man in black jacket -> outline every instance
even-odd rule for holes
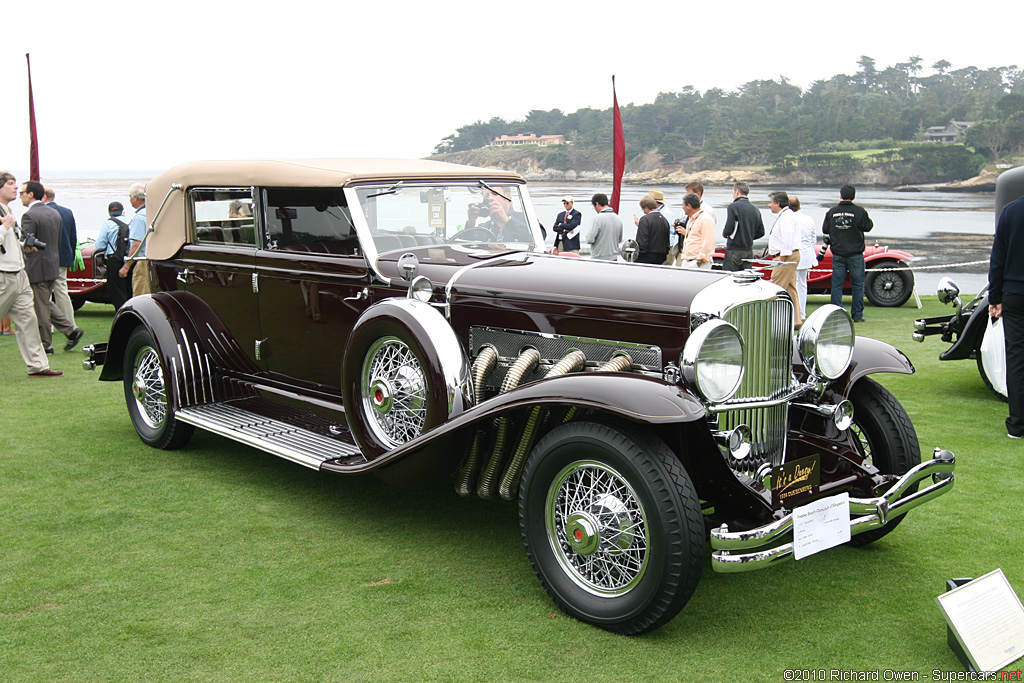
[[[52,353],[52,336],[51,323],[68,338],[64,351],[70,351],[82,337],[83,332],[55,306],[51,307],[51,299],[59,270],[59,249],[62,227],[60,215],[53,209],[43,204],[44,186],[37,181],[29,181],[22,185],[19,194],[23,205],[28,208],[22,219],[22,232],[33,236],[47,245],[42,251],[36,247],[26,248],[25,268],[34,295],[34,306],[38,323],[40,339],[47,353]]]
[[[636,241],[638,245],[638,254],[637,263],[660,265],[664,263],[668,253],[669,247],[668,235],[670,228],[667,220],[662,213],[656,210],[658,205],[655,199],[650,196],[646,196],[640,200],[640,205],[644,215],[638,220]]]
[[[49,186],[44,188],[44,203],[58,212],[62,222],[62,228],[59,252],[59,271],[54,290],[54,305],[58,307],[63,314],[75,325],[74,308],[68,293],[67,272],[74,264],[77,245],[77,230],[74,215],[70,209],[55,203],[55,190]]]
[[[865,209],[854,204],[855,188],[851,185],[844,185],[840,190],[841,202],[836,206],[831,208],[825,215],[822,230],[831,239],[832,264],[831,301],[833,305],[842,306],[843,287],[848,272],[852,287],[852,298],[851,315],[855,323],[863,322],[865,267],[864,255],[865,245],[864,234],[873,228],[873,223]]]
[[[727,271],[738,271],[746,269],[751,266],[743,259],[753,259],[753,241],[764,236],[765,231],[760,211],[748,201],[749,187],[746,182],[737,182],[733,189],[733,201],[727,208],[727,215],[722,235],[727,238],[723,269]]]
[[[1008,437],[1016,439],[1024,437],[1024,197],[1006,204],[1001,212],[997,223],[990,262],[989,283],[989,315],[1003,319],[1006,362],[1006,385],[1009,407],[1009,416],[1006,422]]]
[[[553,229],[555,234],[554,245],[560,252],[579,253],[580,247],[580,240],[579,235],[582,217],[580,211],[573,209],[574,201],[571,196],[564,196],[562,202],[565,210],[558,214]]]

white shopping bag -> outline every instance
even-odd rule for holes
[[[1002,319],[997,317],[994,321],[990,320],[986,328],[980,349],[981,356],[986,375],[991,383],[994,390],[1003,396],[1007,396],[1006,381],[1006,371],[1004,333]]]

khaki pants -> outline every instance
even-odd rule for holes
[[[137,296],[142,294],[146,294],[151,292],[149,273],[149,261],[144,259],[135,262],[135,264],[132,275],[132,296]]]
[[[70,299],[68,291],[67,274],[68,268],[64,267],[60,267],[58,277],[55,281],[54,292],[54,302],[56,306],[65,317],[71,320],[72,325],[76,325],[74,315],[74,308]]]
[[[772,282],[786,289],[790,296],[793,302],[794,318],[794,326],[800,326],[802,322],[800,311],[800,299],[796,287],[796,265],[800,259],[800,253],[796,251],[787,256],[776,256],[774,260],[793,264],[794,265],[781,266],[774,268],[770,278]]]
[[[76,328],[73,322],[64,315],[54,304],[51,299],[55,284],[55,280],[31,283],[31,289],[33,294],[35,312],[38,323],[39,337],[44,349],[52,346],[52,330],[51,325],[66,336],[71,335]]]
[[[39,336],[39,329],[34,307],[34,297],[25,270],[14,272],[0,271],[0,317],[8,315],[15,327],[16,340],[22,357],[28,368],[28,373],[34,373],[49,369],[48,361]]]

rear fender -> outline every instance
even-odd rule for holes
[[[258,371],[208,305],[195,295],[185,292],[161,292],[133,297],[118,310],[112,326],[100,379],[104,381],[118,381],[123,379],[124,356],[129,337],[140,326],[145,327],[156,344],[164,367],[171,376],[167,378],[169,408],[175,410],[184,406],[216,400],[213,374],[216,369],[226,368],[249,374]]]

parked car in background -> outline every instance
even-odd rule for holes
[[[85,302],[111,303],[106,284],[106,270],[93,245],[89,243],[81,245],[81,252],[84,263],[83,269],[79,270],[69,269],[67,273],[68,291],[74,309],[78,311]]]
[[[939,449],[923,463],[912,422],[896,398],[869,374],[914,372],[908,358],[887,343],[855,336],[849,315],[839,307],[823,305],[794,334],[793,303],[783,289],[753,274],[689,270],[546,255],[526,183],[515,173],[424,161],[332,159],[192,163],[172,168],[149,182],[147,253],[153,294],[131,298],[117,313],[107,343],[88,347],[87,367],[103,366],[100,380],[122,382],[129,420],[143,442],[161,450],[183,447],[197,427],[320,471],[350,475],[368,472],[403,485],[448,478],[460,495],[515,502],[528,559],[551,598],[569,615],[617,633],[638,634],[667,623],[691,597],[707,561],[720,573],[756,570],[812,552],[795,516],[839,530],[815,551],[843,541],[864,546],[891,532],[910,510],[951,490],[955,457]]]
[[[871,304],[881,307],[900,307],[908,301],[914,289],[914,278],[912,270],[906,270],[913,256],[906,252],[875,244],[865,247],[865,296]],[[832,255],[831,248],[819,243],[815,248],[815,253],[820,254],[823,247],[826,251],[818,264],[812,267],[808,275],[808,294],[828,294],[831,290],[832,268]],[[725,245],[717,245],[714,257],[714,267],[719,269],[724,258]],[[844,294],[850,295],[853,290],[848,276],[844,284]],[[771,269],[754,267],[763,274],[764,279],[770,279]]]
[[[1007,402],[1005,367],[1005,348],[1002,342],[1001,334],[988,312],[988,285],[965,305],[961,301],[959,288],[951,278],[941,278],[937,290],[937,296],[941,303],[954,305],[955,311],[952,315],[915,319],[913,339],[922,343],[927,336],[940,335],[942,340],[953,345],[939,354],[940,360],[956,360],[975,359],[983,383],[1002,401]]]

